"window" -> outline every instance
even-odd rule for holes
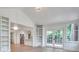
[[[54,40],[56,44],[62,44],[63,34],[63,30],[58,30],[54,31],[47,31],[47,43],[52,43],[53,41]]]
[[[71,37],[72,27],[71,29],[72,25],[71,24],[67,24],[66,33],[66,37],[67,41],[71,41],[72,40]]]
[[[79,37],[79,28],[78,24],[67,24],[66,35],[67,42],[68,41],[78,41],[79,39],[78,35]]]
[[[74,24],[74,41],[78,41],[79,29],[78,31],[79,27],[77,24]]]
[[[63,30],[57,30],[57,31],[53,33],[54,37],[55,43],[60,44],[62,43],[63,35]]]
[[[52,43],[52,36],[53,32],[51,31],[47,31],[47,43]]]

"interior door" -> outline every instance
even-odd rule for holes
[[[13,34],[15,33],[11,32],[10,33],[11,44],[14,44],[13,38]]]
[[[20,44],[24,44],[24,34],[20,34]]]

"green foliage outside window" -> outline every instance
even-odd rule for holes
[[[47,34],[47,41],[48,43],[52,43],[52,38],[53,32],[52,31],[48,31]]]
[[[72,40],[71,39],[71,24],[70,24],[68,25],[67,26],[67,33],[66,31],[67,35],[66,33],[68,41]]]
[[[60,43],[58,44],[62,43],[63,37],[63,30],[57,30],[55,31],[47,31],[47,41],[48,43],[52,43],[53,40],[55,40],[55,43]],[[72,27],[71,29],[72,25],[73,24],[68,24],[67,27],[66,33],[66,37],[68,41],[71,41],[71,33]]]
[[[50,31],[47,32],[47,41],[48,43],[52,43],[52,40],[55,40],[56,43],[62,43],[63,33],[63,31],[62,30],[58,30],[54,32]]]

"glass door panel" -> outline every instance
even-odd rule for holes
[[[63,46],[63,30],[56,30],[54,31],[47,31],[47,44],[51,44],[51,46],[55,45],[56,46]]]
[[[67,25],[66,33],[66,37],[67,41],[72,41],[72,25],[70,24]]]
[[[53,33],[52,31],[47,31],[47,42],[48,44],[52,44],[52,43],[53,35],[52,37]]]
[[[57,30],[54,35],[54,39],[56,44],[62,44],[63,35],[63,31],[61,30]]]

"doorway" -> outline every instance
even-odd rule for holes
[[[24,46],[24,34],[20,34],[20,44],[23,44]]]
[[[10,41],[11,39],[10,43],[13,44],[14,44],[13,35],[15,34],[12,32],[10,32]]]
[[[61,29],[57,30],[51,31],[47,31],[47,46],[49,46],[57,48],[63,48],[63,36],[64,32],[63,34],[64,31]]]

